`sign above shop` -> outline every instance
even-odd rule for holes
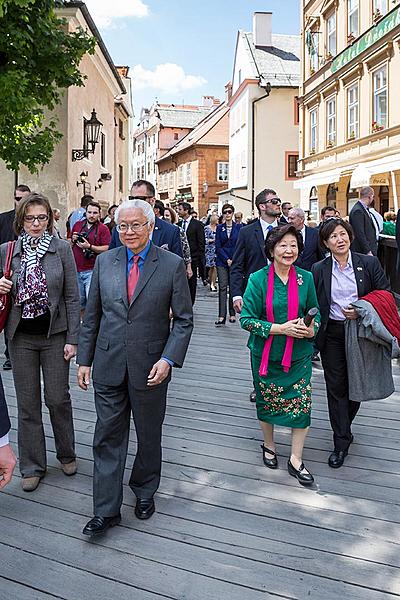
[[[397,26],[400,25],[400,6],[394,9],[374,26],[349,47],[341,53],[332,61],[331,68],[332,73],[334,73],[350,62],[364,51],[382,38]]]
[[[366,186],[390,186],[389,178],[387,174],[372,174],[366,165],[360,164],[354,170],[351,176],[350,185],[350,189],[357,189]]]
[[[184,201],[191,201],[193,200],[193,196],[191,192],[186,192],[188,193],[183,193],[179,194],[179,193],[175,195],[175,200]]]

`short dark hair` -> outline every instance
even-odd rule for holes
[[[80,203],[81,207],[86,208],[90,201],[94,200],[94,198],[92,195],[88,194],[81,196],[81,199]]]
[[[281,208],[283,209],[286,207],[284,206],[291,205],[293,204],[290,202],[284,202],[281,204]]]
[[[192,205],[191,207],[190,203],[183,201],[182,201],[178,203],[178,206],[181,206],[183,209],[184,210],[190,214],[192,209]]]
[[[303,238],[301,234],[294,226],[289,224],[290,225],[284,225],[272,228],[268,233],[266,237],[265,244],[265,252],[268,259],[272,261],[273,259],[272,253],[276,245],[281,241],[283,237],[289,234],[296,238],[297,242],[298,250],[298,254],[300,255],[304,249],[304,245]]]
[[[321,216],[324,217],[327,211],[331,211],[336,212],[336,211],[335,207],[328,205],[326,206],[324,206],[321,210]]]
[[[26,185],[22,184],[20,184],[16,186],[15,191],[28,192],[30,193],[31,192],[30,188]]]
[[[150,182],[146,180],[142,179],[139,179],[132,184],[131,189],[134,187],[139,187],[145,184],[147,192],[151,197],[155,197],[155,189],[154,185]]]
[[[338,226],[342,226],[347,232],[349,236],[350,244],[354,239],[354,234],[353,230],[351,226],[348,222],[343,219],[335,217],[331,217],[326,220],[320,227],[319,235],[320,245],[324,248],[326,242],[334,231]]]
[[[223,213],[225,210],[230,209],[231,209],[233,214],[235,211],[234,206],[232,204],[226,203],[222,206],[222,208],[221,212]]]
[[[263,190],[256,196],[255,200],[255,204],[258,210],[260,204],[264,204],[266,201],[266,196],[269,195],[275,195],[276,197],[276,191],[272,189],[267,188]]]
[[[154,204],[154,209],[158,209],[162,217],[164,215],[165,207],[164,203],[160,200],[156,200]]]
[[[98,208],[98,209],[101,215],[101,210],[102,210],[101,206],[98,202],[94,201],[89,201],[86,207],[87,209],[90,205],[91,206]]]
[[[47,230],[50,235],[53,235],[54,219],[53,212],[49,200],[44,196],[38,193],[30,193],[27,197],[22,200],[18,205],[14,222],[14,230],[18,237],[24,229],[24,220],[26,213],[28,207],[34,205],[42,206],[45,210],[48,217],[47,226]]]
[[[114,204],[110,206],[107,211],[109,215],[110,213],[111,215],[111,211],[115,208],[115,209],[118,208],[118,205]]]

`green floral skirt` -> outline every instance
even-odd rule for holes
[[[305,428],[310,425],[311,417],[311,383],[312,365],[310,357],[293,362],[289,372],[285,373],[280,363],[269,361],[268,374],[264,377],[259,376],[260,358],[252,355],[251,360],[253,376],[256,393],[257,416],[260,421],[264,421],[271,424],[285,426],[293,428]]]

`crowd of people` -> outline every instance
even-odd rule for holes
[[[278,454],[274,438],[274,425],[290,427],[292,440],[287,472],[307,487],[315,479],[303,461],[303,450],[311,421],[313,361],[322,360],[334,446],[327,462],[332,469],[342,467],[353,441],[352,424],[362,401],[385,398],[394,391],[390,357],[400,354],[400,321],[394,297],[377,256],[379,222],[371,211],[374,189],[365,186],[347,221],[331,206],[322,207],[319,226],[311,228],[302,209],[280,199],[274,189],[263,189],[255,199],[258,216],[246,222],[229,202],[200,220],[188,202],[179,202],[176,210],[157,199],[153,184],[142,179],[133,184],[129,198],[101,217],[101,206],[91,197],[83,196],[80,207],[69,216],[67,239],[63,239],[48,198],[22,185],[15,189],[15,209],[0,216],[0,311],[5,310],[8,297],[10,309],[5,327],[6,367],[12,369],[18,407],[18,453],[23,491],[33,492],[46,474],[46,447],[41,411],[42,398],[40,372],[44,373],[44,401],[49,411],[58,461],[66,477],[77,473],[72,410],[68,381],[70,360],[76,357],[78,384],[85,391],[92,380],[97,418],[93,444],[94,467],[93,482],[94,514],[82,532],[92,538],[119,524],[131,413],[137,434],[137,451],[128,484],[137,498],[135,512],[138,519],[149,519],[155,511],[154,497],[161,479],[162,429],[172,368],[182,368],[193,330],[193,311],[198,285],[209,285],[212,296],[218,290],[217,329],[239,318],[241,327],[249,333],[248,343],[253,384],[250,400],[255,403],[262,434],[262,461],[268,469],[278,468]],[[8,440],[9,423],[3,388],[0,384],[0,488],[9,482],[16,461]],[[374,385],[362,392],[352,382],[360,372],[378,369],[388,376],[374,378]],[[7,256],[11,257],[10,276],[7,272]]]

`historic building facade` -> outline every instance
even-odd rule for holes
[[[301,178],[293,186],[301,191],[301,205],[316,218],[319,206],[334,204],[342,215],[347,215],[357,198],[359,188],[370,184],[375,190],[375,208],[382,213],[390,209],[397,210],[400,191],[400,104],[398,99],[400,86],[400,3],[396,0],[302,0],[302,82],[300,90],[300,155],[298,174]]]

